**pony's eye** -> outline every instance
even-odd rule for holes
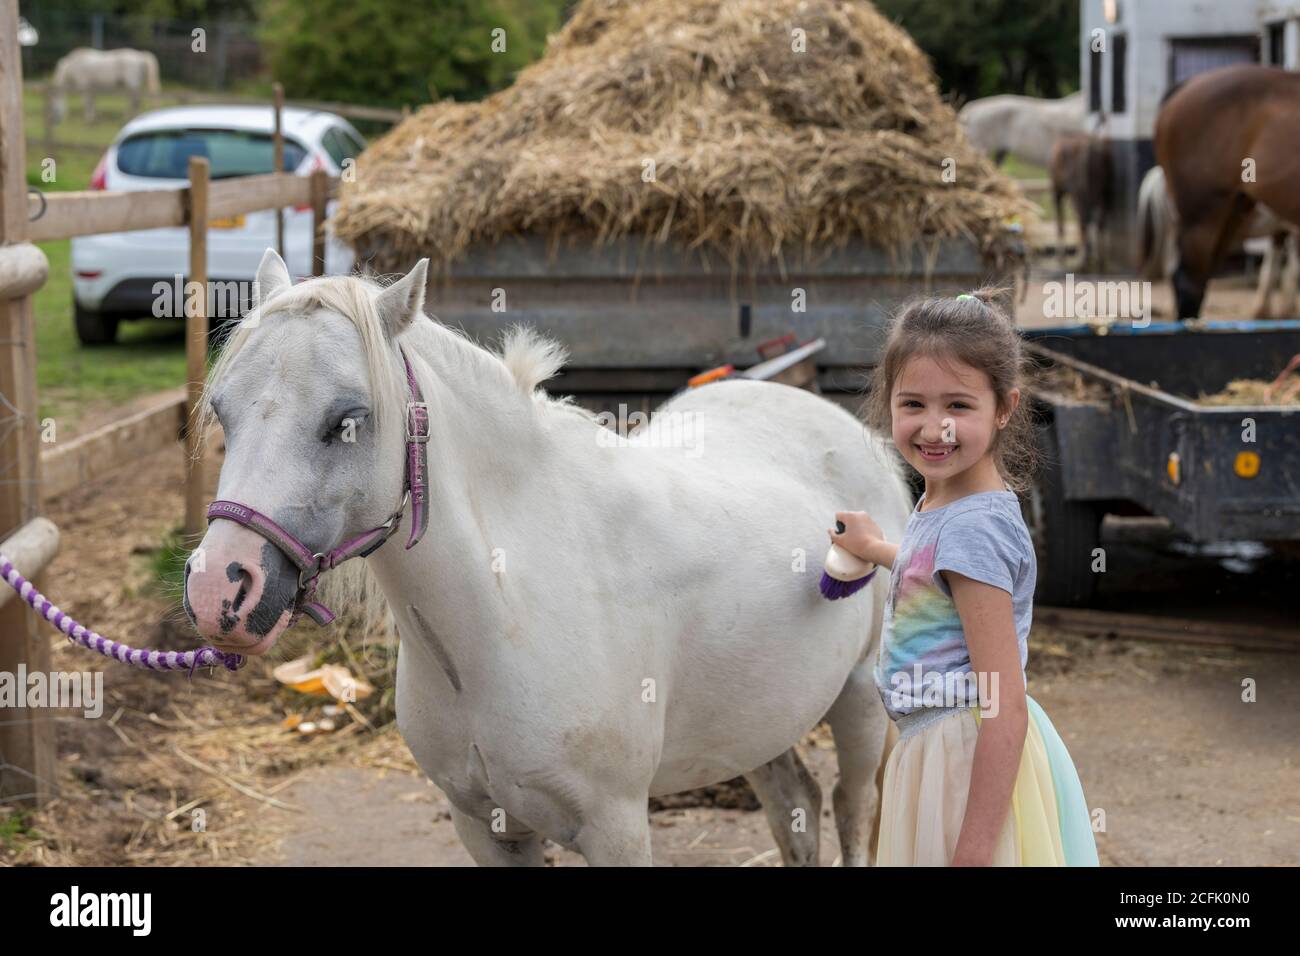
[[[322,435],[322,443],[329,444],[337,441],[348,442],[355,441],[358,431],[366,419],[366,413],[362,411],[354,411],[341,416],[339,420]]]

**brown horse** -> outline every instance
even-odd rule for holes
[[[1067,133],[1057,138],[1051,151],[1049,169],[1056,215],[1058,260],[1063,258],[1064,230],[1062,199],[1068,195],[1074,207],[1080,230],[1082,257],[1081,268],[1086,271],[1093,265],[1093,246],[1090,234],[1095,230],[1098,271],[1104,271],[1103,241],[1106,212],[1112,189],[1112,170],[1109,141],[1102,137],[1080,133]]]
[[[1161,107],[1155,127],[1155,159],[1165,171],[1169,191],[1177,210],[1179,264],[1172,277],[1179,318],[1198,317],[1208,282],[1225,252],[1239,239],[1257,204],[1267,205],[1281,220],[1300,226],[1300,153],[1295,144],[1300,131],[1300,74],[1272,67],[1235,65],[1197,75],[1172,92]]]

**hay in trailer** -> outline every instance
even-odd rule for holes
[[[1012,254],[1004,223],[1034,216],[1018,187],[968,142],[951,107],[941,100],[929,62],[909,37],[863,0],[584,0],[566,26],[550,39],[545,57],[522,72],[512,86],[479,103],[436,102],[407,119],[359,156],[355,183],[344,183],[334,229],[376,271],[405,270],[417,256],[430,255],[435,270],[443,270],[473,245],[525,233],[603,241],[634,235],[719,253],[735,268],[780,265],[783,248],[810,252],[858,237],[897,254],[921,240],[968,238],[995,261]]]

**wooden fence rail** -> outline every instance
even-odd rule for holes
[[[28,238],[35,243],[103,233],[155,228],[188,226],[189,188],[169,190],[124,191],[86,191],[51,193],[44,196],[47,207],[45,214],[28,225]],[[288,206],[303,206],[312,204],[312,178],[288,173],[273,173],[213,181],[208,188],[208,216],[213,219],[230,217],[245,213]],[[314,176],[324,177],[331,197],[337,194],[337,179],[319,171]],[[40,199],[29,197],[29,218],[39,211]]]

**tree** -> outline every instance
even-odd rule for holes
[[[876,0],[879,10],[906,30],[930,58],[944,93],[965,100],[1001,93],[1059,97],[1077,88],[1079,80],[1079,13],[1077,0]]]
[[[559,26],[561,1],[553,0],[522,3],[517,0],[430,0],[416,5],[403,0],[269,0],[263,5],[259,33],[274,76],[284,84],[287,96],[395,106],[417,104],[447,96],[463,99],[479,98],[507,84],[518,70],[542,53],[547,33]]]

